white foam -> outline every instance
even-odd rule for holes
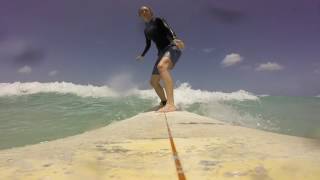
[[[19,82],[15,82],[13,83],[0,83],[0,96],[21,95],[30,94],[34,94],[44,92],[52,92],[59,93],[63,94],[70,93],[83,97],[108,97],[116,96],[119,94],[117,93],[107,86],[101,86],[99,87],[91,85],[79,85],[67,82],[51,82],[47,83],[33,82],[27,82],[23,83]]]
[[[267,97],[271,95],[266,94],[262,94],[260,95],[256,95],[259,97]]]
[[[52,92],[59,93],[63,94],[70,93],[83,97],[115,97],[121,95],[137,95],[142,98],[153,99],[158,99],[157,95],[153,89],[141,90],[134,88],[125,92],[125,94],[119,92],[107,86],[94,86],[89,84],[85,85],[74,84],[69,82],[50,82],[46,83],[34,82],[27,82],[23,83],[19,82],[12,83],[0,83],[0,96],[20,95],[40,93],[43,92]],[[174,96],[176,104],[182,104],[186,105],[196,103],[203,103],[218,100],[257,100],[258,97],[249,92],[243,90],[239,90],[234,92],[228,93],[213,91],[209,91],[197,89],[192,89],[190,83],[183,83],[174,90]]]
[[[179,105],[189,105],[195,103],[205,103],[213,101],[224,100],[240,100],[238,101],[247,100],[258,100],[259,98],[251,93],[244,90],[239,90],[234,92],[228,93],[221,92],[215,91],[209,91],[197,89],[192,89],[191,85],[190,84],[185,82],[175,89],[174,92],[175,103]],[[137,92],[141,97],[148,98],[158,98],[154,90],[152,89],[150,90],[140,90]]]

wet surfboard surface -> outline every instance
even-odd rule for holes
[[[128,119],[111,123],[107,126],[80,134],[48,142],[9,149],[0,151],[0,179],[127,179],[194,179],[225,179],[272,180],[281,179],[296,180],[305,179],[316,180],[320,179],[320,141],[318,140],[273,133],[265,131],[238,126],[184,111],[179,111],[167,113],[157,113],[153,111],[139,114]]]

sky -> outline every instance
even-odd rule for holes
[[[138,16],[138,10],[141,5],[148,5],[153,9],[155,16],[165,18],[178,37],[186,43],[176,67],[171,71],[176,86],[183,82],[187,82],[195,89],[214,91],[233,92],[241,89],[257,94],[281,95],[290,96],[315,96],[320,94],[320,0],[168,0],[155,0],[141,1],[135,0],[27,0],[1,0],[0,15],[0,83],[25,82],[52,82],[59,81],[72,82],[78,84],[107,85],[118,79],[125,79],[125,83],[137,85],[140,89],[151,88],[149,81],[153,66],[156,60],[157,52],[156,45],[152,44],[142,63],[135,60],[136,56],[141,54],[145,46],[145,38],[143,33],[144,23]]]

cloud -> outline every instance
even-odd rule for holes
[[[263,64],[258,65],[255,69],[257,71],[278,71],[284,69],[284,67],[283,66],[278,64],[279,63],[272,62],[268,62]]]
[[[53,70],[49,72],[48,75],[52,77],[57,75],[58,73],[58,71],[57,70]]]
[[[214,48],[205,48],[201,50],[206,53],[210,53],[214,50],[216,49]]]
[[[23,51],[16,55],[16,57],[14,59],[15,63],[18,64],[37,64],[43,60],[44,58],[44,51],[41,49],[39,49],[29,46],[28,47],[23,50]]]
[[[31,67],[26,65],[27,66],[24,66],[19,69],[18,70],[17,72],[21,74],[30,74],[32,72],[32,68]]]
[[[9,60],[13,62],[16,65],[20,66],[25,64],[34,65],[39,63],[44,59],[45,55],[45,51],[41,48],[37,48],[33,45],[22,39],[21,39],[14,37],[10,37],[0,42],[0,58],[5,60]]]
[[[243,59],[240,55],[235,53],[231,53],[231,54],[226,55],[222,62],[221,63],[222,66],[227,67],[235,65],[243,61],[241,60]]]

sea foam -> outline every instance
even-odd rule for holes
[[[0,83],[0,96],[21,95],[41,93],[58,93],[63,94],[70,93],[83,97],[108,97],[116,96],[119,94],[107,86],[80,85],[71,83],[69,82],[50,82],[46,83],[34,82],[27,82],[23,83],[19,82],[15,82],[13,83]]]
[[[64,94],[69,93],[77,95],[81,97],[117,97],[125,95],[105,85],[103,86],[85,85],[76,84],[69,82],[49,82],[45,83],[37,82],[16,82],[12,83],[0,83],[0,96],[23,95],[29,94],[44,93],[59,93]],[[239,90],[234,92],[228,93],[216,91],[210,91],[197,89],[193,89],[189,83],[185,82],[176,87],[174,91],[174,98],[177,103],[187,104],[200,103],[204,103],[217,100],[255,100],[260,99],[252,93],[248,92],[244,90]],[[135,88],[129,90],[125,93],[126,97],[128,95],[136,95],[142,98],[154,99],[158,98],[154,90],[150,89],[142,90]]]

